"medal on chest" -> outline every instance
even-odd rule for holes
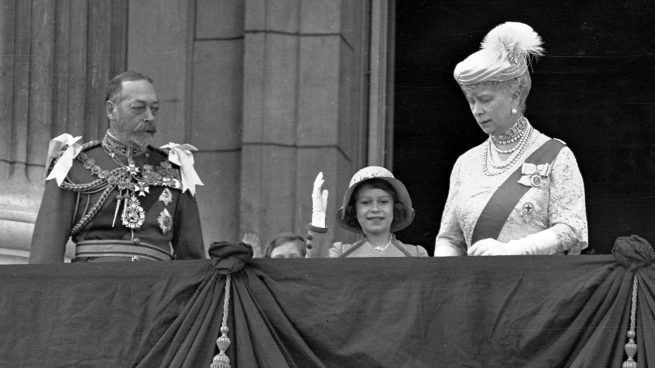
[[[98,166],[93,158],[87,158],[84,166],[95,175],[106,181],[107,185],[115,187],[118,192],[116,199],[116,207],[111,227],[115,226],[119,211],[122,207],[121,224],[131,230],[139,230],[145,221],[146,211],[139,202],[139,197],[146,197],[150,192],[150,186],[165,186],[165,191],[159,199],[166,204],[173,198],[169,188],[179,189],[181,185],[180,181],[175,176],[171,164],[166,161],[161,162],[156,169],[152,165],[144,164],[140,169],[130,158],[126,166],[113,155],[109,156],[120,166],[110,170],[104,170]],[[163,226],[161,231],[168,232],[168,226]]]

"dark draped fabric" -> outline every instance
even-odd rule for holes
[[[218,353],[215,342],[220,333],[227,274],[231,277],[229,312],[229,357],[234,367],[621,367],[630,319],[633,278],[638,281],[636,333],[638,367],[655,366],[655,259],[651,245],[637,237],[617,239],[614,255],[423,258],[250,260],[252,252],[242,244],[221,244],[212,249],[213,260],[197,261],[107,263],[52,265],[8,265],[0,267],[0,367],[209,367],[213,356]]]

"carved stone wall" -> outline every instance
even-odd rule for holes
[[[26,263],[28,255],[30,239],[43,188],[44,165],[48,142],[53,137],[65,132],[94,140],[106,125],[103,106],[104,87],[109,77],[125,67],[125,40],[127,0],[81,0],[37,1],[7,0],[2,2],[0,13],[0,179],[2,190],[0,194],[0,263]]]

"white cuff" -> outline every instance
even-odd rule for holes
[[[313,211],[311,225],[317,227],[321,228],[325,228],[326,226],[326,220],[325,222],[326,217],[326,213],[323,211]]]

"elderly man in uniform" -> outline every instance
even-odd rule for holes
[[[156,120],[159,103],[152,80],[148,76],[128,71],[117,75],[109,84],[106,97],[106,112],[109,119],[109,128],[102,140],[79,144],[77,138],[64,134],[51,140],[46,165],[48,172],[43,198],[36,222],[31,245],[30,263],[63,263],[67,240],[71,237],[76,246],[74,262],[191,259],[205,258],[199,215],[195,198],[195,185],[203,185],[193,167],[192,146],[171,143],[159,149],[149,145],[156,131]]]

